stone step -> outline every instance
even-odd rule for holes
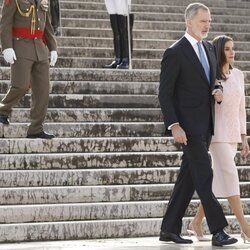
[[[176,182],[179,172],[179,168],[173,167],[159,167],[157,168],[136,168],[130,169],[126,168],[114,169],[80,169],[74,170],[70,169],[60,170],[24,170],[20,171],[12,170],[0,170],[0,184],[1,188],[35,187],[62,186],[90,186],[113,185],[118,185],[153,184],[167,184]],[[244,166],[242,167],[238,167],[239,180],[242,182],[247,182],[250,178],[250,168]]]
[[[95,95],[65,94],[51,94],[49,101],[49,107],[54,108],[80,108],[78,107],[85,108],[155,108],[159,107],[157,95]],[[20,101],[15,107],[30,107],[31,98],[30,94],[26,94]],[[0,99],[2,99],[4,95],[0,93]]]
[[[80,37],[57,37],[58,46],[61,47],[79,47],[100,48],[113,48],[113,40],[110,36],[110,38]],[[133,39],[133,43],[134,49],[160,49],[164,50],[174,43],[175,41],[176,40],[156,39]],[[237,50],[240,51],[246,51],[250,50],[250,43],[246,41],[235,41],[234,44]]]
[[[114,60],[114,55],[113,57],[107,58],[97,58],[79,57],[70,58],[64,57],[59,57],[57,63],[57,67],[64,68],[70,67],[73,68],[103,68],[103,66],[109,64]],[[132,63],[134,69],[160,69],[161,57],[158,59],[141,59],[133,58],[132,61],[133,65]],[[236,61],[235,63],[235,67],[237,67],[242,70],[248,70],[250,67],[250,61]]]
[[[174,184],[139,184],[135,185],[125,185],[93,186],[68,186],[36,187],[31,188],[27,187],[0,188],[0,205],[14,205],[37,204],[72,203],[118,202],[123,201],[143,201],[164,200],[169,199],[172,192]],[[240,182],[241,196],[243,198],[248,198],[250,195],[250,182]],[[196,199],[197,195],[195,195]]]
[[[110,28],[80,28],[69,27],[65,28],[62,28],[63,36],[76,37],[105,38],[112,38],[113,36],[112,32]],[[174,31],[170,29],[160,30],[151,30],[135,29],[137,30],[133,30],[133,38],[136,39],[157,39],[176,40],[181,38],[184,34],[184,30],[182,31],[178,30]],[[226,32],[226,34],[230,36],[236,41],[240,41],[249,40],[250,35],[250,31],[249,33],[243,32]],[[208,36],[208,40],[212,40],[214,37],[222,34],[222,32],[211,31]]]
[[[250,7],[250,5],[248,1],[242,0],[235,1],[231,0],[219,0],[221,1],[215,0],[202,0],[201,2],[208,6],[215,7],[234,8],[243,8],[249,9]],[[184,6],[186,7],[189,3],[193,3],[193,1],[191,0],[168,0],[167,5],[165,0],[153,0],[155,1],[149,0],[133,0],[132,6],[133,4],[148,5],[163,5]],[[103,1],[101,0],[93,0],[90,2],[98,3],[103,3]],[[89,0],[82,0],[82,2],[86,3],[91,1]],[[68,0],[65,2],[75,2],[75,0]]]
[[[179,6],[172,4],[171,4],[164,2],[164,4],[139,4],[132,2],[132,5],[131,12],[146,12],[167,13],[184,13],[186,6]],[[80,1],[68,2],[70,1],[65,2],[67,1],[61,3],[61,9],[71,11],[72,9],[85,10],[100,11],[98,10],[106,11],[106,7],[104,3],[104,2],[97,3],[97,2],[90,1],[84,2]],[[246,8],[241,8],[233,7],[235,8],[216,7],[212,7],[215,5],[209,3],[210,9],[212,15],[228,15],[249,16],[250,10]]]
[[[163,122],[122,122],[115,123],[103,122],[97,123],[99,122],[85,123],[74,122],[72,123],[46,123],[45,128],[47,130],[58,138],[68,138],[97,137],[147,137],[145,136],[159,137],[164,136],[165,132],[165,127]],[[27,131],[28,123],[12,123],[8,126],[1,124],[0,133],[1,138],[25,138],[27,135]],[[248,121],[247,126],[247,132],[249,135],[250,129],[250,124]]]
[[[96,122],[90,123],[84,123],[74,122],[72,123],[46,123],[46,129],[52,133],[59,138],[66,138],[97,137],[141,137],[150,135],[155,137],[160,136],[164,136],[165,128],[163,122],[139,123],[130,122],[128,123],[100,123]],[[0,136],[2,138],[25,138],[27,134],[28,123],[11,123],[9,126],[1,125]]]
[[[178,21],[183,22],[183,15],[185,7],[181,6],[171,5],[159,5],[151,4],[153,5],[136,4],[132,4],[132,13],[134,13],[136,20],[148,20],[155,21],[153,20],[170,21]],[[109,16],[107,12],[104,4],[89,2],[88,3],[78,2],[72,3],[68,2],[68,3],[61,6],[61,12],[62,18],[91,18],[95,19],[98,18],[102,18],[109,19]],[[213,19],[213,23],[236,23],[240,24],[240,19],[246,24],[249,19],[250,7],[246,8],[236,8],[239,6],[232,8],[216,7],[212,6],[214,7],[210,8]]]
[[[184,19],[183,14],[185,13],[160,13],[154,12],[156,13],[148,12],[137,12],[133,11],[133,12],[135,16],[135,20],[146,21],[162,21],[169,22],[167,21],[174,22],[184,22]],[[61,14],[62,18],[72,18],[76,19],[80,18],[95,19],[109,19],[109,15],[108,15],[107,11],[95,11],[89,10],[73,9],[69,11],[65,9],[64,11],[62,8]],[[217,15],[212,15],[213,21],[213,23],[218,23],[241,24],[239,23],[245,24],[249,23],[250,17],[248,16],[225,15],[219,15],[221,14]]]
[[[158,122],[162,121],[162,114],[160,108],[145,108],[117,109],[84,109],[78,108],[74,109],[60,108],[48,108],[47,114],[45,122],[51,123],[52,122],[58,123],[61,122],[66,123],[71,122]],[[15,108],[11,114],[10,119],[11,123],[15,123],[19,122],[21,123],[30,122],[30,108]],[[248,119],[250,122],[250,109],[246,109]]]
[[[130,137],[126,138],[122,137],[121,138],[117,137],[103,138],[97,137],[99,138],[56,138],[52,140],[34,139],[13,138],[9,139],[0,139],[0,154],[26,154],[67,153],[103,153],[107,152],[112,153],[118,153],[125,152],[129,153],[144,152],[174,152],[182,150],[180,144],[175,144],[172,137]]]
[[[47,170],[94,169],[102,169],[125,168],[145,168],[168,167],[179,167],[182,153],[177,151],[178,152],[124,152],[86,153],[77,153],[71,152],[43,154],[33,154],[32,152],[29,154],[0,154],[0,170]],[[247,165],[248,161],[247,159],[240,157],[238,152],[236,159],[237,165]]]
[[[52,153],[49,154],[45,153],[35,153],[31,152],[28,154],[24,153],[22,154],[10,152],[9,154],[0,154],[0,170],[71,170],[69,169],[77,170],[103,169],[138,168],[157,168],[180,167],[182,152],[176,151],[177,147],[174,152],[114,152],[82,153],[80,152],[76,153],[72,152]],[[250,162],[249,158],[243,158],[240,154],[239,150],[235,158],[236,163],[239,168],[242,167],[249,169]]]
[[[74,95],[72,94],[94,95],[98,94],[99,95],[158,95],[159,82],[146,82],[142,81],[138,82],[124,82],[94,81],[50,81],[51,87],[50,94],[63,94]],[[0,87],[0,93],[6,93],[8,89],[10,84],[10,80],[2,80]],[[250,84],[245,82],[245,93],[247,96],[250,95]],[[84,110],[81,111],[84,112]]]
[[[103,66],[109,64],[114,60],[114,56],[110,58],[96,58],[80,57],[82,58],[77,57],[71,58],[65,58],[60,57],[58,58],[57,67],[61,67],[62,68],[66,67],[79,68],[103,68]],[[158,59],[139,59],[133,58],[132,60],[134,69],[160,69],[161,57]],[[237,67],[242,70],[248,70],[250,67],[250,61],[236,61],[235,63],[235,67]]]
[[[137,202],[116,202],[94,203],[77,203],[67,204],[25,205],[1,206],[0,211],[1,215],[0,220],[0,224],[15,223],[45,222],[74,221],[80,221],[93,220],[93,222],[97,220],[109,220],[122,219],[157,218],[162,218],[168,203],[167,201],[141,201]],[[199,200],[192,200],[186,211],[185,216],[189,217],[194,215],[197,208],[200,202]],[[219,201],[223,208],[224,213],[227,215],[233,214],[226,199],[220,199]],[[249,214],[250,199],[242,199],[245,214]]]
[[[167,27],[168,30],[182,31],[185,30],[185,24],[182,20],[181,22],[175,21],[145,21],[135,20],[133,29],[136,30],[161,30],[165,31]],[[100,29],[102,28],[107,29],[111,27],[109,19],[92,19],[76,18],[78,19],[72,18],[63,18],[62,21],[62,25],[64,28],[71,27],[78,28],[76,27],[87,28],[96,28]],[[212,23],[212,28],[210,29],[214,32],[238,32],[249,33],[250,30],[248,24],[240,24],[242,23],[237,24],[233,24],[229,23],[225,26],[224,23]],[[249,13],[250,15],[250,10]]]
[[[1,234],[0,238],[0,242],[32,241],[64,240],[81,240],[103,238],[133,237],[159,236],[160,228],[162,222],[162,218],[148,218],[144,219],[128,219],[87,221],[56,222],[52,223],[48,222],[34,223],[25,223],[4,225],[0,225]],[[232,233],[240,233],[240,230],[238,226],[234,216],[227,216],[228,223],[227,232]],[[186,234],[185,230],[190,222],[190,218],[183,218],[183,234]],[[205,233],[208,234],[208,230],[206,226]],[[250,221],[249,216],[246,216],[248,221]]]
[[[113,58],[114,56],[114,49],[112,48],[100,48],[78,47],[59,47],[58,52],[61,58],[62,57],[87,57],[92,58],[90,57],[97,58]],[[133,57],[136,62],[136,59],[161,59],[165,50],[166,49],[133,49]],[[250,52],[246,51],[236,51],[236,55],[235,60],[238,61],[250,61]]]
[[[103,81],[118,82],[116,81],[125,82],[159,82],[159,77],[160,73],[159,69],[155,70],[155,69],[148,70],[148,69],[121,70],[116,70],[118,69],[112,70],[101,69],[95,68],[96,69],[82,68],[64,68],[63,70],[59,68],[50,68],[51,76],[51,81],[82,81],[84,78],[84,81]],[[10,67],[0,67],[0,79],[5,80],[10,80]],[[250,83],[250,71],[244,71],[245,77],[245,81]]]
[[[51,94],[49,101],[49,107],[52,108],[80,108],[78,107],[85,108],[159,108],[159,103],[157,95],[101,95],[97,95],[64,94]],[[30,103],[31,99],[30,94],[26,94],[15,107],[26,107],[24,108],[30,107]],[[249,108],[250,106],[250,96],[246,96],[246,107]],[[0,100],[5,96],[2,94],[0,94]]]
[[[96,57],[98,58],[82,57],[59,57],[56,66],[60,68],[97,68],[102,69],[104,65],[109,64],[114,60],[114,57],[110,58],[102,58]],[[141,59],[137,58],[133,58],[132,60],[132,64],[134,69],[160,69],[161,57],[158,59],[149,59],[151,60],[144,58]],[[250,61],[237,61],[236,63],[235,61],[235,66],[244,71],[244,70],[248,70],[250,67]],[[0,58],[0,63],[2,60],[2,66],[4,63],[7,67],[7,63],[3,62],[3,58]]]
[[[130,122],[153,122],[162,121],[162,114],[159,108],[146,108],[114,109],[88,109],[76,108],[72,109],[62,108],[48,108],[47,114],[45,122],[57,122],[55,123],[62,122],[66,123],[69,122]],[[15,108],[11,114],[10,119],[11,123],[21,122],[22,123],[26,122],[30,122],[30,108]]]
[[[84,78],[84,81],[103,81],[118,82],[116,81],[125,82],[158,82],[160,73],[159,69],[157,70],[131,70],[133,71],[125,70],[112,70],[102,69],[94,68],[96,69],[82,68],[64,68],[63,70],[59,68],[51,68],[50,71],[51,80],[58,81],[82,81]],[[0,67],[0,79],[5,80],[10,80],[10,67]],[[250,70],[246,75],[250,81]]]
[[[147,95],[157,95],[158,91],[159,83],[157,82],[122,82],[94,81],[88,80],[90,81],[50,81],[51,89],[51,94],[87,94],[118,95],[124,94],[127,95],[140,95],[138,94]],[[0,93],[5,93],[8,89],[10,84],[10,80],[2,80],[0,87]],[[249,87],[250,90],[250,84]]]
[[[173,143],[173,139],[166,137],[130,137],[126,138],[122,137],[121,138],[117,137],[103,138],[97,137],[99,138],[56,138],[52,140],[15,138],[11,139],[0,139],[0,154],[7,154],[52,153],[89,153],[112,152],[167,152],[180,151],[181,149],[181,145]]]

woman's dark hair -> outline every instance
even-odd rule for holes
[[[219,36],[215,37],[213,41],[212,42],[215,48],[217,60],[217,74],[216,78],[219,80],[226,80],[227,78],[223,72],[223,67],[226,62],[226,58],[225,54],[224,49],[226,42],[230,41],[234,41],[233,40],[231,37],[224,35]],[[230,69],[234,68],[232,66],[232,65],[229,65]]]

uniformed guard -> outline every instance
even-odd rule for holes
[[[114,44],[115,60],[110,64],[103,67],[108,68],[129,69],[129,52],[128,37],[128,33],[127,18],[131,4],[131,0],[105,0],[105,4],[108,12],[110,16],[110,20],[111,26],[113,33],[113,40]],[[132,29],[134,17],[133,14],[130,14],[130,33],[132,38]],[[131,40],[131,48],[132,46],[132,39]]]
[[[48,13],[49,4],[49,0],[4,0],[2,10],[2,17],[0,23],[0,36],[3,55],[6,62],[11,64],[11,85],[6,95],[0,103],[0,122],[7,125],[9,124],[9,116],[14,105],[26,94],[31,86],[32,91],[31,98],[32,100],[30,116],[31,120],[27,133],[27,138],[39,138],[50,139],[55,136],[47,133],[43,129],[43,124],[47,110],[49,98],[49,50],[50,52],[50,65],[54,66],[57,60],[57,45],[53,33],[49,12]]]
[[[61,34],[60,27],[60,7],[59,0],[50,0],[50,7],[51,17],[51,21],[54,32],[55,35],[57,36]]]

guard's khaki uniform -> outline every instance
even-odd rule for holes
[[[47,0],[5,0],[2,9],[2,18],[0,24],[0,37],[2,46],[2,50],[9,48],[13,48],[16,54],[17,60],[11,66],[11,86],[6,95],[0,103],[0,114],[6,115],[8,116],[11,112],[14,105],[18,102],[20,98],[26,94],[31,85],[32,91],[31,122],[27,134],[35,134],[43,131],[43,124],[47,111],[49,96],[49,51],[57,50],[57,47],[52,28],[48,9],[49,1]]]

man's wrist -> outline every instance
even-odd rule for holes
[[[171,124],[168,128],[168,130],[170,130],[175,126],[180,124],[178,122],[176,123]]]

